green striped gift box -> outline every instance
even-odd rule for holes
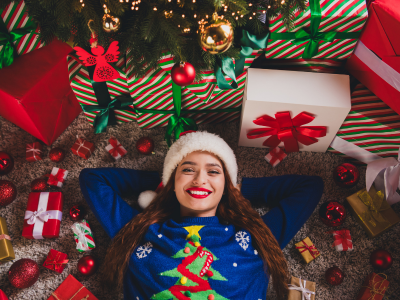
[[[95,248],[95,243],[93,237],[93,235],[89,224],[84,218],[82,221],[74,223],[71,228],[73,230],[74,238],[77,244],[76,249],[80,252],[84,252],[89,251]]]
[[[5,9],[1,11],[1,16],[3,21],[6,26],[8,31],[11,32],[16,29],[23,28],[34,21],[28,16],[26,7],[24,1],[19,1],[17,2],[11,2]],[[35,31],[31,33],[25,35],[18,41],[14,42],[17,52],[20,55],[28,53],[36,49],[43,47],[44,43],[41,42],[39,38],[39,27],[37,27]],[[0,52],[3,47],[4,46],[0,46]]]
[[[374,153],[382,157],[393,157],[397,159],[398,150],[400,146],[400,116],[387,105],[364,86],[360,84],[355,87],[351,96],[352,108],[338,132],[337,136],[362,148],[372,153]],[[329,151],[347,158],[349,157],[329,147]]]
[[[364,0],[315,0],[320,2],[321,12],[322,16],[318,31],[323,32],[335,31],[340,32],[360,32],[366,22],[368,15],[367,7]],[[349,57],[356,45],[357,39],[336,39],[331,42],[319,41],[319,52],[312,58],[341,59],[345,59]],[[305,42],[299,45],[295,45],[289,40],[273,40],[269,39],[265,55],[271,59],[292,59],[301,58],[307,43]],[[306,28],[310,28],[311,12],[309,8],[309,3],[307,3],[307,9],[302,12],[295,12],[294,27],[289,32],[298,32],[302,27]],[[281,15],[269,19],[269,28],[271,32],[280,33],[288,32],[285,26]]]

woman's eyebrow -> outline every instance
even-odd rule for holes
[[[222,168],[219,164],[215,163],[209,163],[205,165],[208,167],[216,167],[214,166],[221,168],[222,170]],[[186,161],[182,163],[181,166],[186,165],[184,164],[193,165],[198,165],[194,162],[190,161]]]
[[[209,163],[205,165],[208,166],[212,166],[210,167],[214,166],[218,167],[222,169],[222,168],[219,164],[215,163]]]

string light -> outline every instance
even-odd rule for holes
[[[281,4],[284,4],[286,2],[283,0],[281,2]]]
[[[270,4],[269,6],[268,4],[268,8],[271,8]]]
[[[267,11],[263,10],[263,14],[267,13],[265,12]]]
[[[153,10],[156,11],[157,11],[157,7],[154,7]]]
[[[180,25],[177,26],[180,27]]]
[[[206,19],[207,18],[210,16],[206,15]]]
[[[185,18],[185,16],[186,15],[182,14],[182,18]]]
[[[193,3],[197,2],[195,1],[197,0],[193,0]]]
[[[224,12],[228,11],[227,10],[227,8],[224,8]]]
[[[235,14],[235,12],[233,12],[232,15],[233,17]]]
[[[249,3],[249,6],[252,6],[252,3]]]
[[[243,15],[239,16],[242,18],[243,18]]]
[[[253,11],[253,15],[256,15],[255,11],[254,13]]]
[[[252,19],[251,15],[249,18],[250,19]]]
[[[222,15],[221,18],[222,20],[224,17],[224,15]]]
[[[238,20],[238,16],[237,15],[235,19]]]
[[[84,5],[86,4],[82,3],[82,7],[86,6]]]
[[[194,18],[197,18],[197,16],[198,15],[194,14]]]
[[[138,10],[139,8],[140,7],[135,7],[135,10]]]
[[[126,0],[126,2],[129,2],[131,0]]]

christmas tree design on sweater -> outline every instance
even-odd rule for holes
[[[174,269],[162,272],[158,275],[164,276],[177,277],[178,279],[176,283],[168,289],[153,295],[150,299],[159,300],[201,300],[230,300],[215,292],[210,286],[208,279],[228,281],[218,271],[212,268],[212,262],[218,259],[211,251],[200,244],[201,237],[198,232],[205,226],[190,226],[184,227],[188,233],[186,240],[190,240],[186,243],[185,248],[176,253],[172,258],[183,258],[182,262]]]

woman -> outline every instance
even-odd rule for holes
[[[288,288],[288,266],[281,250],[293,237],[312,213],[322,195],[323,183],[319,177],[289,175],[277,177],[242,179],[241,193],[235,186],[237,182],[237,165],[234,153],[224,140],[213,134],[205,132],[190,132],[180,137],[170,148],[165,159],[162,180],[163,187],[147,207],[140,213],[128,205],[121,197],[148,189],[155,190],[159,182],[158,173],[115,168],[85,169],[81,172],[80,183],[83,194],[98,220],[113,240],[105,259],[106,280],[120,287],[123,283],[125,299],[241,299],[265,299],[270,275],[279,300],[284,298]],[[262,198],[271,209],[263,218],[253,208],[249,202]],[[140,195],[139,202],[144,205]]]

